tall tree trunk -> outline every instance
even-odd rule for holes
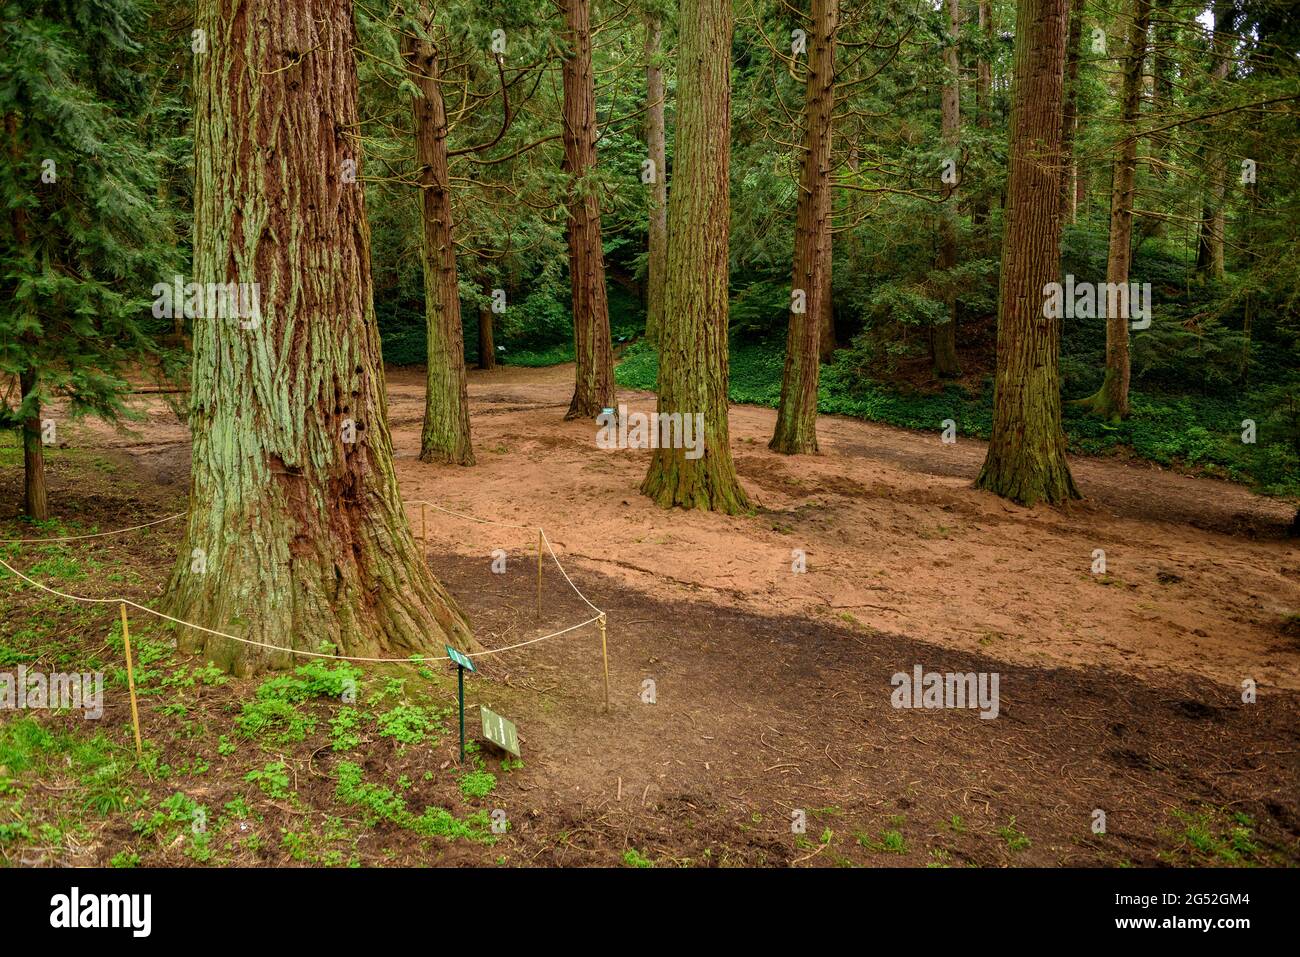
[[[944,48],[944,58],[947,78],[942,91],[941,120],[943,141],[953,162],[957,162],[960,143],[960,75],[958,41],[961,19],[959,0],[946,0],[950,41]],[[957,303],[955,294],[950,292],[945,297],[949,319],[932,330],[932,356],[935,375],[943,378],[955,378],[961,372],[956,350]],[[937,269],[948,272],[957,266],[956,187],[951,187],[940,212],[939,249],[936,265]]]
[[[1060,320],[1044,316],[1044,288],[1059,278],[1062,95],[1068,0],[1018,0],[1012,90],[1008,195],[1001,264],[993,428],[987,456],[976,485],[1027,506],[1041,501],[1056,503],[1079,496],[1066,459],[1066,441],[1062,430],[1059,379]]]
[[[575,390],[566,418],[592,418],[615,405],[613,358],[604,267],[598,188],[590,178],[596,164],[597,125],[595,103],[590,22],[590,0],[561,0],[566,24],[565,36],[569,54],[563,61],[563,119],[564,167],[570,178],[570,188],[567,223],[575,348]]]
[[[427,34],[434,29],[432,12],[426,6],[420,14],[426,38],[417,38],[406,32],[402,37],[402,51],[410,80],[422,95],[412,99],[417,164],[420,172],[422,237],[421,254],[424,284],[427,338],[426,400],[420,447],[420,461],[465,465],[474,465],[469,418],[463,332],[454,236],[447,142],[447,118],[439,78],[438,54]]]
[[[1062,140],[1063,172],[1061,194],[1062,216],[1072,223],[1077,220],[1078,198],[1079,166],[1075,152],[1078,124],[1080,49],[1083,38],[1085,0],[1072,0],[1070,13],[1066,52]]]
[[[647,87],[647,108],[645,134],[649,159],[653,166],[654,177],[650,185],[650,211],[648,227],[647,300],[646,338],[657,343],[663,319],[664,282],[668,245],[667,222],[667,179],[665,111],[665,87],[661,60],[662,50],[662,21],[655,15],[647,20],[645,47]]]
[[[49,518],[48,499],[42,439],[41,408],[39,401],[35,401],[30,416],[22,423],[22,432],[24,456],[24,510],[26,515],[37,521],[43,521]],[[20,390],[24,399],[37,393],[38,375],[34,369],[28,368],[20,373]]]
[[[989,58],[994,40],[991,0],[978,0],[978,26],[984,45],[977,59],[976,74],[976,102],[979,128],[986,130],[992,129],[992,78]],[[972,207],[972,220],[974,224],[981,225],[987,222],[989,209],[989,192],[983,189],[978,189]]]
[[[1129,27],[1121,88],[1119,136],[1113,172],[1107,274],[1107,284],[1112,288],[1128,285],[1132,254],[1133,212],[1137,162],[1137,128],[1143,88],[1143,67],[1147,51],[1150,0],[1132,0],[1128,19]],[[1106,356],[1104,380],[1099,392],[1079,403],[1095,414],[1112,421],[1126,419],[1129,413],[1130,361],[1129,328],[1131,305],[1126,294],[1108,313],[1106,321]],[[1105,298],[1099,292],[1097,299],[1099,305]]]
[[[353,17],[348,0],[266,0],[254,13],[240,0],[198,0],[196,26],[209,36],[209,52],[199,59],[195,115],[195,281],[260,283],[260,316],[251,322],[212,317],[195,321],[191,422],[193,441],[190,505],[182,549],[168,588],[168,611],[177,617],[268,645],[314,651],[327,644],[344,655],[391,657],[441,652],[444,642],[471,649],[474,643],[462,613],[430,573],[409,530],[394,472],[372,286],[363,187],[344,173],[360,167]],[[181,628],[179,644],[241,674],[292,664],[293,655]]]
[[[832,149],[832,115],[834,107],[834,59],[839,10],[837,0],[812,0],[812,25],[805,92],[803,159],[797,208],[792,288],[795,296],[790,312],[782,388],[776,427],[769,448],[789,455],[818,451],[816,432],[820,354],[831,294],[832,249],[830,168]]]
[[[486,304],[480,304],[478,308],[479,330],[479,360],[478,365],[481,370],[492,371],[497,367],[494,331],[494,314],[490,306]],[[484,280],[482,289],[486,290],[486,284]]]
[[[729,445],[728,390],[730,71],[733,24],[731,4],[725,0],[682,0],[680,10],[678,117],[673,188],[669,201],[669,247],[657,409],[659,413],[703,414],[704,455],[691,459],[683,448],[658,448],[654,453],[641,491],[663,507],[679,506],[737,513],[748,509],[748,501],[737,477]]]
[[[1210,146],[1206,162],[1208,184],[1198,239],[1197,271],[1221,279],[1225,274],[1225,261],[1224,246],[1226,223],[1224,200],[1226,193],[1226,161],[1222,150]],[[1235,6],[1227,0],[1217,0],[1214,4],[1214,28],[1211,73],[1213,84],[1220,85],[1227,79],[1230,69],[1230,35],[1235,19]]]
[[[1171,10],[1171,0],[1155,0],[1153,16],[1153,54],[1152,113],[1154,117],[1168,116],[1172,111],[1174,103],[1174,54],[1178,36],[1177,23]],[[1152,156],[1150,167],[1153,174],[1161,180],[1169,179],[1169,171],[1165,165],[1169,161],[1171,137],[1170,131],[1162,131],[1153,135],[1150,148]]]

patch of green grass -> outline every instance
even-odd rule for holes
[[[1016,816],[1011,816],[1007,825],[998,828],[997,833],[1006,843],[1009,850],[1016,852],[1027,849],[1031,846],[1031,841],[1025,834],[1016,827]]]
[[[255,769],[248,772],[245,776],[244,780],[251,783],[256,783],[263,792],[273,799],[286,799],[289,795],[290,776],[284,762],[269,762],[261,769]]]
[[[894,829],[880,831],[878,839],[872,839],[868,834],[859,832],[856,836],[858,843],[865,848],[874,851],[901,854],[906,853],[907,849],[904,836],[900,830]]]
[[[485,797],[495,788],[497,781],[496,777],[493,773],[483,770],[474,770],[463,773],[459,780],[459,785],[462,795],[467,799],[480,799]]]
[[[1231,813],[1210,807],[1204,807],[1195,813],[1173,810],[1172,815],[1181,825],[1181,829],[1161,832],[1175,839],[1175,846],[1162,856],[1175,861],[1185,858],[1196,864],[1221,864],[1231,866],[1254,866],[1261,861],[1262,851],[1255,834],[1255,822],[1250,816],[1240,812]]]
[[[654,863],[635,848],[628,848],[623,855],[623,862],[625,866],[636,868],[650,868],[654,867]]]
[[[437,711],[417,705],[400,704],[377,716],[378,733],[382,737],[389,737],[404,745],[411,745],[423,742],[428,734],[440,728]]]
[[[417,816],[408,809],[404,798],[388,787],[365,781],[361,766],[349,761],[340,761],[337,770],[336,797],[345,804],[360,809],[366,826],[371,827],[380,822],[386,822],[428,837],[461,838],[489,844],[495,843],[496,838],[491,832],[491,823],[486,811],[479,811],[460,820],[444,808],[426,807],[423,813]]]

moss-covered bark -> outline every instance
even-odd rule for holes
[[[194,439],[189,513],[179,560],[169,584],[166,606],[177,617],[275,646],[315,651],[326,644],[342,654],[391,657],[441,653],[443,641],[470,649],[474,642],[460,609],[430,573],[409,531],[394,471],[372,294],[368,231],[359,168],[353,18],[348,0],[277,0],[253,7],[238,0],[198,0],[196,26],[208,35],[208,52],[199,57],[195,99],[195,281],[259,283],[260,321],[246,329],[236,317],[195,319],[191,422]],[[181,628],[180,645],[242,674],[291,664],[293,656]]]
[[[731,5],[717,0],[683,0],[680,11],[678,118],[673,187],[669,200],[669,247],[660,356],[658,412],[704,415],[705,454],[689,460],[683,449],[660,448],[654,452],[641,491],[663,507],[679,506],[736,513],[748,509],[748,501],[737,477],[729,446],[728,409],[728,280],[731,39],[733,26]]]
[[[613,358],[604,265],[599,200],[595,183],[589,178],[596,164],[597,123],[592,66],[590,0],[561,0],[565,19],[566,56],[563,62],[563,120],[564,168],[570,179],[567,227],[575,346],[575,390],[566,418],[592,418],[615,405]]]
[[[1019,0],[1013,72],[1009,178],[1001,266],[993,428],[987,456],[975,485],[1028,506],[1041,501],[1056,503],[1079,496],[1066,461],[1066,441],[1062,430],[1059,370],[1060,321],[1044,316],[1044,287],[1059,279],[1061,104],[1068,0]]]
[[[817,453],[816,419],[818,406],[819,367],[831,297],[832,254],[830,169],[831,165],[835,75],[834,62],[839,10],[838,0],[813,0],[805,93],[803,156],[797,207],[792,285],[801,308],[790,310],[781,396],[774,435],[768,446],[785,454]]]
[[[434,29],[431,12],[426,7],[422,17],[426,38],[403,34],[402,51],[410,80],[421,93],[412,103],[417,163],[420,171],[422,239],[421,249],[425,298],[427,339],[426,404],[421,437],[420,460],[461,465],[474,465],[469,420],[463,332],[455,247],[447,141],[447,117],[439,81],[437,52],[427,34]]]

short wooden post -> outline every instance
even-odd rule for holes
[[[539,529],[537,556],[537,571],[538,575],[537,596],[537,615],[540,623],[542,611],[542,568],[543,558],[542,554],[543,544],[543,532]]]
[[[606,632],[607,618],[606,614],[602,612],[599,616],[599,626],[601,638],[604,673],[605,711],[607,714],[610,709],[608,661]]]
[[[130,642],[128,621],[126,605],[124,601],[120,606],[121,619],[125,653],[128,675],[128,684],[135,743],[138,762],[142,763],[142,745],[136,693],[133,672],[133,662]]]

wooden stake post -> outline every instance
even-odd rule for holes
[[[537,591],[537,614],[539,621],[541,617],[542,599],[542,564],[543,534],[539,528],[537,563],[538,580]]]
[[[607,621],[607,617],[605,613],[601,612],[599,618],[599,626],[601,639],[604,674],[605,712],[608,713],[610,709],[609,690],[609,681],[607,647],[606,631]]]
[[[133,665],[126,605],[124,601],[120,607],[125,656],[128,674],[128,684],[135,743],[138,762],[142,763],[142,744],[137,701],[133,672]]]

